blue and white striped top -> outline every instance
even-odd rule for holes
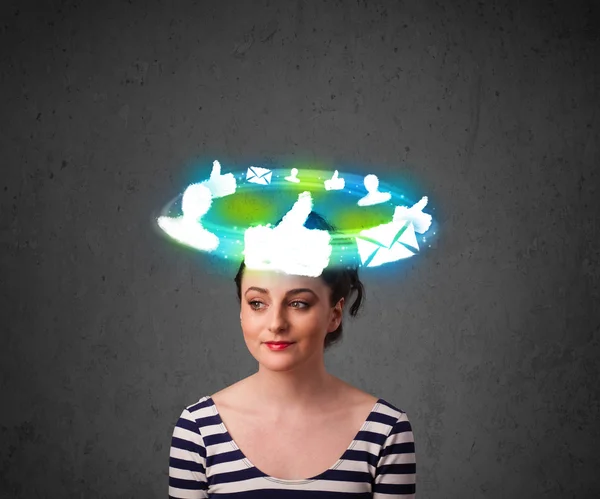
[[[247,459],[229,434],[211,397],[206,395],[197,402],[184,409],[174,428],[170,450],[169,471],[169,499],[227,498],[244,499],[326,499],[339,498],[372,499],[415,498],[416,468],[414,439],[411,425],[405,412],[379,398],[357,435],[339,460],[325,472],[306,480],[287,480],[271,477],[260,471]]]

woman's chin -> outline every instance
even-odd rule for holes
[[[298,365],[300,360],[296,351],[295,346],[290,346],[280,351],[272,350],[265,344],[261,344],[258,352],[255,353],[254,357],[258,362],[269,370],[280,371],[286,371],[293,368]]]

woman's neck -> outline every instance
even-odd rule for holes
[[[295,416],[304,417],[310,414],[322,414],[325,409],[337,401],[341,386],[341,380],[327,373],[323,366],[322,370],[308,370],[301,373],[293,371],[271,371],[263,368],[248,378],[248,388],[256,404],[265,409],[266,413],[275,420],[289,420]]]

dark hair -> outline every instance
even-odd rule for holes
[[[344,254],[339,253],[338,245],[334,243],[330,262],[339,261],[341,257],[346,263],[342,265],[331,265],[326,268],[320,276],[331,290],[330,301],[332,307],[343,297],[346,303],[352,293],[356,290],[356,297],[350,308],[349,312],[352,317],[356,316],[364,300],[365,291],[364,286],[358,276],[357,252],[352,253],[352,249],[356,249],[353,239],[349,239],[344,242]],[[337,230],[321,216],[312,210],[303,226],[309,229],[327,230],[332,235]],[[327,334],[324,344],[324,350],[341,339],[343,330],[342,321],[336,330]],[[241,283],[245,264],[243,260],[234,279],[236,285],[238,298],[241,303]],[[280,219],[275,225],[279,224]]]

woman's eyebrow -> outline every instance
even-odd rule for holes
[[[308,288],[297,288],[287,291],[286,295],[297,294],[303,292],[307,292],[313,294],[316,298],[317,296],[316,294],[312,289]],[[251,291],[255,291],[269,295],[269,291],[266,289],[254,286],[250,286],[246,291],[244,295]]]
[[[296,294],[303,292],[307,292],[313,294],[316,298],[317,296],[316,294],[312,289],[308,288],[294,288],[296,289],[289,290],[285,295]]]

